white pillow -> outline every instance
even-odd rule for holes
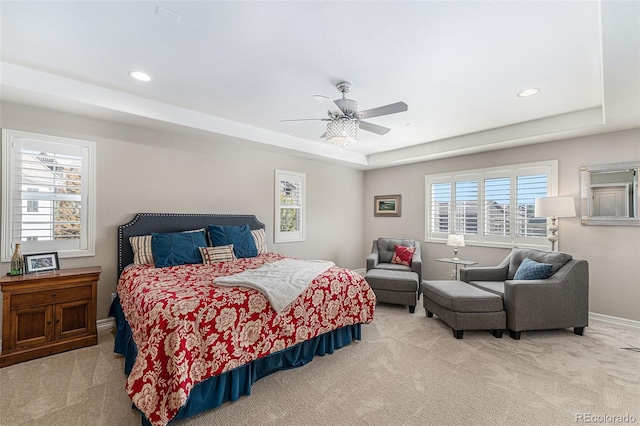
[[[254,239],[256,247],[258,251],[258,255],[266,254],[268,251],[265,232],[263,228],[255,230],[251,230],[251,233]]]

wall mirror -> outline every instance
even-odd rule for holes
[[[640,216],[639,212],[640,196],[638,189],[638,172],[640,168],[640,162],[630,162],[626,163],[619,163],[581,166],[580,170],[581,176],[581,223],[585,225],[627,225],[640,226]]]

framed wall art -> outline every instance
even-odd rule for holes
[[[374,196],[374,216],[379,217],[401,217],[401,195],[397,194],[398,195],[388,195]]]

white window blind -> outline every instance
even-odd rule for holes
[[[546,247],[549,243],[546,239],[546,218],[534,218],[534,204],[535,198],[555,195],[557,190],[557,161],[548,161],[503,167],[459,172],[425,177],[425,189],[426,207],[425,211],[426,241],[445,242],[449,233],[464,234],[466,242],[479,245],[498,246],[511,246],[516,245]]]
[[[291,172],[280,170],[276,170],[275,177],[275,213],[274,242],[278,243],[282,242],[305,241],[306,214],[305,207],[306,175],[302,173]]]
[[[500,177],[498,178],[489,178],[484,180],[484,235],[505,236],[509,236],[511,231],[510,220],[510,210],[511,180],[507,177]]]
[[[516,218],[517,236],[522,237],[536,236],[541,237],[546,237],[546,218],[534,218],[535,198],[543,197],[547,197],[547,176],[542,174],[537,175],[517,176],[517,214]]]
[[[434,183],[431,188],[431,199],[430,208],[431,212],[430,217],[430,228],[435,232],[447,233],[449,228],[449,220],[451,205],[451,183],[447,182],[443,183]]]
[[[464,181],[459,181],[455,183],[455,198],[456,202],[455,213],[455,228],[453,233],[458,234],[477,234],[478,226],[478,182],[473,180],[466,180]]]
[[[2,260],[10,258],[13,244],[20,242],[24,253],[49,252],[57,251],[61,258],[94,254],[93,241],[93,159],[94,143],[9,130],[5,129],[3,133],[3,221]]]

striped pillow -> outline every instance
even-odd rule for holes
[[[268,251],[265,232],[263,228],[255,230],[251,230],[251,233],[254,239],[256,247],[258,251],[258,255],[266,254]]]
[[[152,253],[152,235],[146,235],[144,236],[140,236],[130,237],[129,240],[131,246],[134,254],[134,264],[139,265],[154,264],[154,261]]]
[[[208,264],[217,262],[230,261],[236,260],[233,249],[233,244],[229,245],[212,247],[199,247],[203,260],[203,264]]]

